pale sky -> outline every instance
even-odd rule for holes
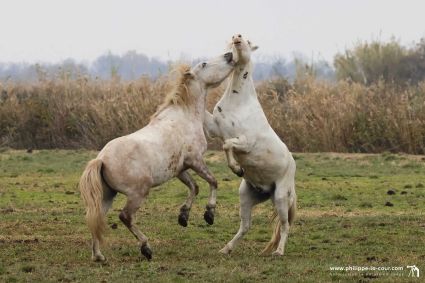
[[[0,0],[0,62],[55,62],[68,58],[88,62],[109,51],[118,54],[122,54],[129,50],[135,50],[151,57],[158,57],[165,60],[172,59],[206,57],[218,55],[224,50],[225,43],[236,33],[240,33],[258,45],[257,57],[266,56],[279,56],[290,58],[297,52],[319,59],[332,60],[334,54],[352,46],[360,40],[380,39],[386,41],[392,36],[400,40],[402,44],[410,46],[425,36],[425,1],[421,0],[267,0],[260,1],[248,0],[218,0],[212,1],[190,0],[154,0],[150,1],[140,0],[74,0],[70,1],[58,0]]]

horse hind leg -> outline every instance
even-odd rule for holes
[[[107,213],[112,206],[113,201],[117,193],[117,192],[111,189],[104,184],[103,185],[103,192],[102,207],[103,217],[105,217]],[[102,262],[106,261],[106,259],[103,255],[100,250],[100,239],[95,235],[93,235],[92,240],[92,260]]]
[[[240,208],[240,226],[238,231],[231,241],[228,242],[223,249],[218,252],[225,254],[230,254],[231,252],[243,237],[249,230],[251,226],[252,208],[256,205],[267,200],[264,198],[258,198],[252,191],[252,187],[243,179],[241,183],[239,188]]]
[[[283,190],[276,189],[275,195],[273,199],[278,218],[278,222],[276,226],[275,232],[275,236],[276,241],[278,240],[277,246],[276,250],[271,255],[278,256],[283,256],[289,232],[290,226],[294,220],[296,207],[296,197],[294,189],[292,183],[291,185],[283,186]]]
[[[187,198],[185,202],[181,207],[180,209],[180,213],[178,218],[178,222],[181,226],[186,227],[187,227],[187,223],[189,218],[189,213],[193,203],[194,199],[198,193],[199,191],[199,187],[187,171],[183,171],[177,176],[179,180],[185,184],[189,189],[189,193]]]
[[[153,259],[152,258],[152,251],[149,246],[148,239],[134,224],[134,216],[141,204],[143,200],[145,195],[137,193],[127,195],[127,200],[126,204],[120,213],[119,218],[125,225],[134,236],[138,239],[140,247],[141,253],[144,256],[149,260]]]

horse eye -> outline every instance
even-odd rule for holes
[[[203,64],[202,62],[202,68],[203,68],[208,64],[204,62]]]
[[[241,34],[238,34],[238,37],[241,38],[242,37]]]

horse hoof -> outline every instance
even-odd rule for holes
[[[239,177],[243,177],[244,175],[244,170],[245,169],[241,168],[234,173]]]
[[[141,248],[141,254],[146,257],[149,261],[152,259],[152,251],[147,245],[143,245]]]
[[[178,218],[178,221],[179,225],[184,226],[182,227],[187,227],[188,223],[188,216],[187,214],[181,213]]]
[[[272,254],[273,257],[279,257],[283,256],[283,253],[276,251],[275,250]]]
[[[106,262],[106,259],[103,255],[99,254],[101,255],[92,256],[92,260],[95,262]]]
[[[214,221],[214,215],[210,210],[206,210],[204,214],[204,219],[209,225],[213,225]]]
[[[226,255],[230,255],[231,251],[231,250],[228,249],[226,245],[224,248],[219,251],[219,253]]]

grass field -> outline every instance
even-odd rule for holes
[[[184,228],[177,224],[179,208],[186,197],[187,189],[175,179],[153,190],[139,212],[137,222],[150,239],[155,257],[150,262],[140,257],[136,241],[117,217],[125,199],[122,195],[118,196],[108,216],[108,231],[102,251],[109,260],[104,264],[90,262],[90,237],[83,218],[84,212],[77,187],[77,182],[87,161],[95,156],[96,152],[55,150],[49,151],[35,151],[31,154],[21,151],[3,150],[0,154],[0,282],[207,282],[305,282],[354,281],[392,282],[421,281],[408,277],[407,265],[418,265],[422,275],[425,271],[425,157],[389,154],[371,155],[337,154],[296,154],[297,172],[298,216],[290,234],[285,256],[281,258],[257,256],[272,235],[268,219],[272,211],[270,201],[260,205],[254,210],[252,229],[230,257],[217,253],[239,228],[237,187],[240,181],[225,165],[222,152],[207,152],[208,163],[219,182],[218,203],[215,224],[209,227],[202,217],[208,194],[208,185],[198,179],[200,193],[192,209],[188,227]],[[357,272],[329,271],[332,266],[404,267],[404,271]]]

